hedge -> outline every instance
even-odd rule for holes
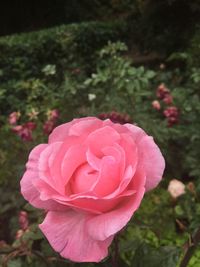
[[[56,76],[54,82],[62,82],[64,73],[68,69],[72,69],[81,66],[87,73],[92,72],[95,62],[95,52],[110,41],[125,40],[125,30],[126,26],[123,22],[120,21],[109,23],[101,22],[92,22],[76,24],[64,25],[35,32],[26,33],[3,37],[0,38],[0,113],[9,113],[13,109],[12,105],[13,97],[24,98],[24,91],[17,95],[15,86],[21,81],[33,78],[40,79],[42,75],[42,69],[47,65],[56,65]],[[4,103],[9,99],[9,103]]]

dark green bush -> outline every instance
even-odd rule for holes
[[[109,41],[115,41],[123,38],[124,32],[124,24],[120,22],[108,23],[93,22],[91,23],[83,23],[78,25],[74,24],[70,25],[65,25],[42,31],[16,35],[0,38],[0,112],[6,114],[16,109],[21,109],[20,102],[27,98],[33,88],[31,85],[24,88],[24,84],[30,83],[30,79],[39,79],[42,84],[44,81],[44,72],[42,71],[48,64],[56,68],[56,72],[52,79],[48,79],[50,84],[54,87],[61,83],[64,79],[65,71],[71,71],[76,68],[82,68],[83,71],[91,72],[93,68],[95,52]]]

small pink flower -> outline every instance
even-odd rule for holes
[[[8,120],[10,125],[15,125],[20,117],[21,113],[20,115],[20,112],[13,112],[9,115],[9,119]]]
[[[166,108],[163,113],[166,118],[167,118],[168,124],[169,127],[173,126],[173,125],[178,123],[178,119],[179,115],[178,108],[174,106],[169,106],[171,107]]]
[[[57,122],[57,120],[59,117],[59,111],[56,109],[52,110],[51,110],[47,112],[47,115],[48,119],[43,125],[43,130],[44,134],[48,135],[49,134],[50,134],[55,127]]]
[[[166,84],[161,83],[163,84],[161,84],[158,86],[156,94],[159,99],[164,99],[167,94],[169,94],[169,89],[164,85]]]
[[[13,127],[12,126],[12,131],[16,133],[23,141],[31,141],[33,140],[32,135],[32,131],[36,128],[36,124],[33,122],[28,122],[22,125],[17,125]]]
[[[125,124],[113,123],[110,119],[102,120],[92,117],[87,117],[74,120],[56,127],[49,137],[48,143],[38,145],[31,151],[21,183],[21,192],[26,200],[36,207],[46,211],[46,216],[43,222],[39,227],[47,238],[53,248],[65,258],[78,262],[99,262],[107,256],[109,247],[115,235],[126,225],[140,205],[144,193],[156,187],[161,180],[165,165],[161,152],[151,136],[147,135],[142,129],[129,123]]]
[[[177,117],[178,115],[178,111],[177,107],[173,106],[169,106],[171,107],[166,108],[163,113],[165,116],[165,117],[169,118],[167,117]]]
[[[112,122],[117,123],[123,124],[127,123],[131,123],[132,121],[129,115],[128,114],[124,114],[114,111],[112,111],[108,113],[102,113],[98,115],[98,118],[103,119],[110,119]]]
[[[23,130],[23,126],[21,125],[17,125],[11,128],[11,130],[17,134],[18,134]]]
[[[152,107],[157,110],[160,110],[161,108],[160,102],[156,100],[155,99],[152,103]]]
[[[21,137],[21,139],[24,141],[32,141],[33,140],[32,135],[32,131],[27,128],[23,127],[23,130],[17,134]]]
[[[51,133],[55,126],[55,122],[53,120],[50,120],[46,121],[43,125],[43,130],[44,134],[49,135]]]
[[[32,122],[30,121],[26,123],[23,125],[23,127],[29,129],[27,130],[33,131],[36,127],[37,126],[35,122]]]
[[[172,197],[176,199],[178,197],[184,194],[185,192],[185,185],[180,181],[176,179],[172,179],[174,180],[171,180],[168,186],[168,191]]]
[[[59,117],[59,111],[56,109],[52,110],[50,110],[47,115],[48,115],[48,120],[51,120],[56,121]]]
[[[27,212],[23,211],[20,211],[18,219],[19,221],[20,228],[25,231],[28,227],[29,223],[28,216]]]
[[[173,100],[173,99],[172,95],[168,94],[167,93],[163,99],[163,102],[168,105],[172,104]]]

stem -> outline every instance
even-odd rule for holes
[[[180,267],[186,267],[188,264],[196,249],[198,244],[200,241],[200,226],[199,228],[189,241],[186,244],[186,248],[184,256],[180,264]]]

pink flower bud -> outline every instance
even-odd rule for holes
[[[20,112],[12,112],[9,116],[8,120],[10,125],[15,125],[20,117],[21,113],[20,115]]]
[[[175,106],[171,106],[171,107],[166,108],[163,113],[165,116],[165,117],[169,118],[167,117],[176,117],[178,114],[178,110]]]
[[[180,181],[176,179],[172,179],[174,180],[171,180],[168,186],[168,191],[172,197],[176,199],[178,197],[184,194],[185,192],[185,185]]]
[[[164,85],[166,84],[161,83],[163,84],[161,84],[158,86],[156,94],[159,99],[163,99],[168,93],[169,95],[169,89]]]
[[[169,106],[171,107],[166,108],[163,113],[165,117],[166,117],[168,122],[168,126],[170,127],[177,123],[178,123],[179,112],[178,111],[177,107],[173,106]]]
[[[160,110],[161,108],[160,102],[156,100],[155,99],[152,103],[152,107],[157,110]]]
[[[124,114],[114,111],[112,111],[108,113],[102,113],[98,115],[98,118],[103,119],[110,119],[112,122],[117,123],[123,124],[127,123],[131,123],[132,121],[129,115],[128,114]]]
[[[51,133],[55,126],[55,122],[53,120],[49,120],[45,122],[43,126],[43,130],[44,134],[49,135]]]
[[[29,223],[28,219],[28,215],[27,212],[23,211],[20,211],[18,219],[19,221],[20,228],[25,231],[28,227]]]
[[[31,131],[35,129],[37,126],[35,122],[28,121],[30,122],[25,123],[23,127],[26,128]]]
[[[23,141],[32,141],[33,137],[32,139],[32,132],[36,127],[36,123],[29,121],[31,122],[28,122],[22,125],[17,125],[12,128],[12,131],[16,133]]]
[[[11,130],[17,134],[21,132],[23,130],[23,126],[21,125],[17,125],[13,127],[12,128]]]

